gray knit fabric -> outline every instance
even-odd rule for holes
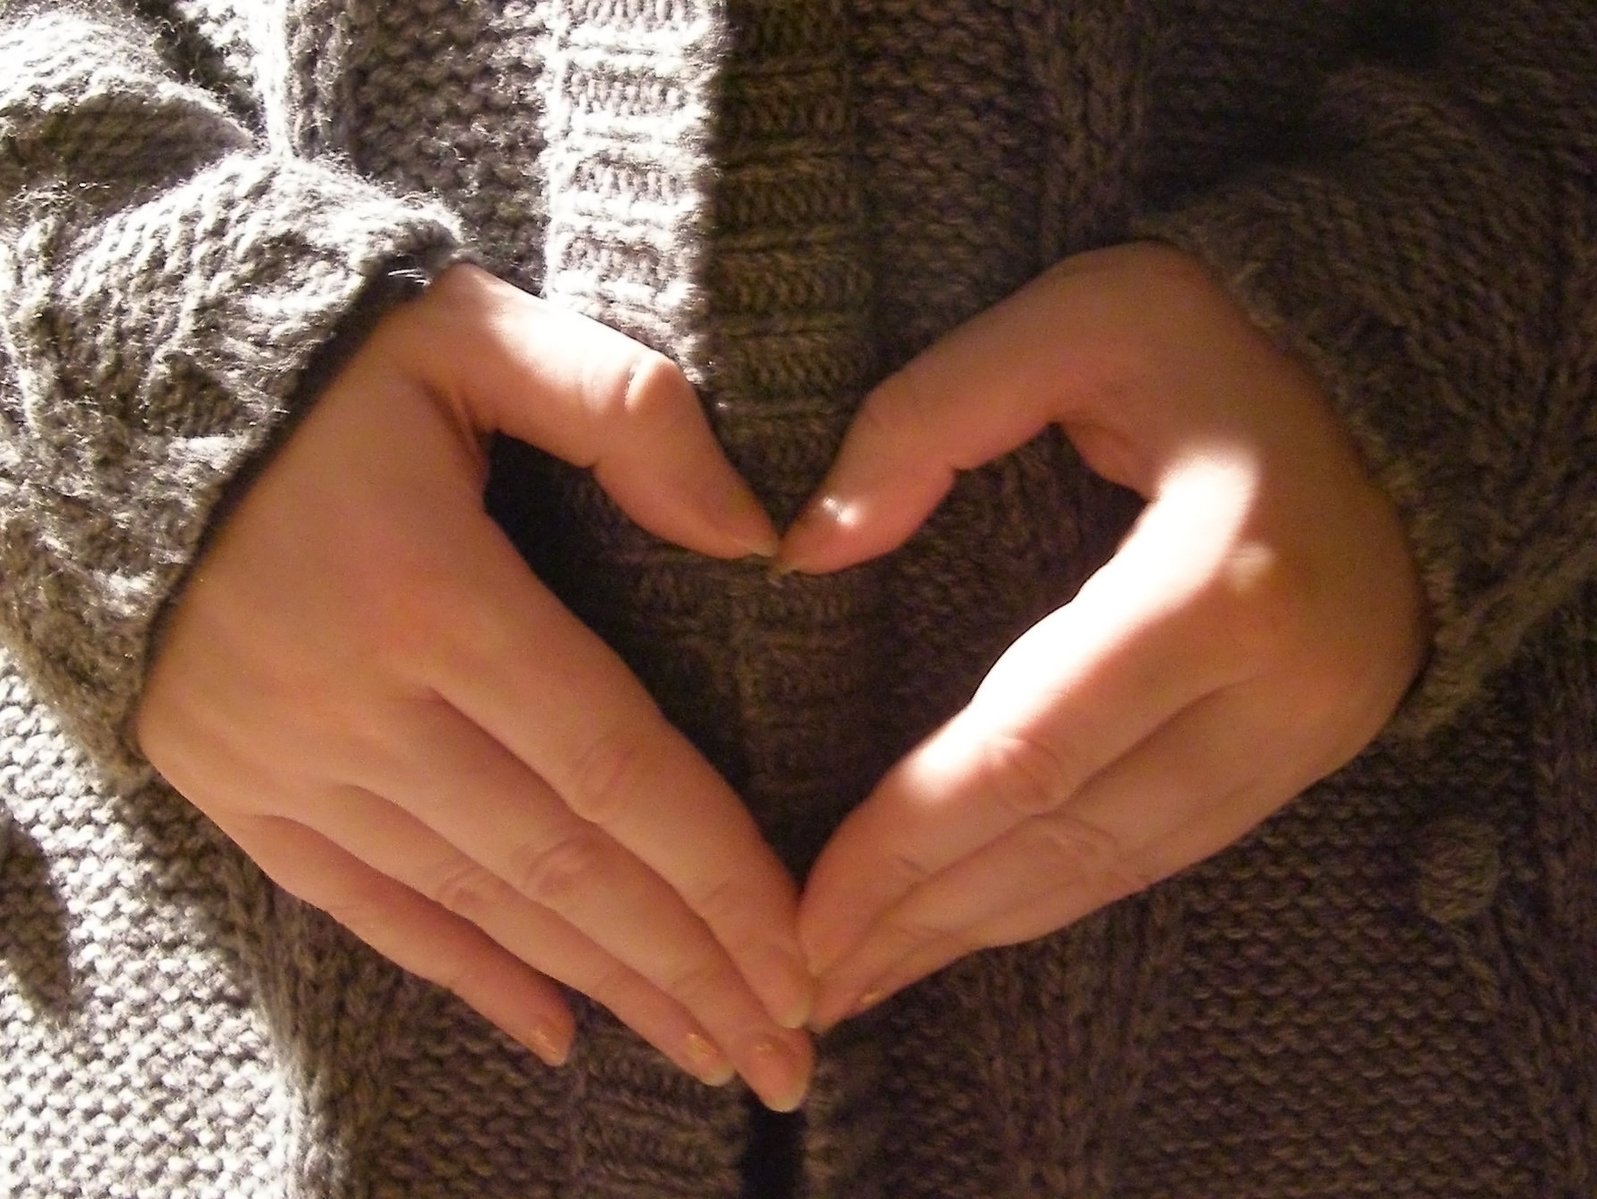
[[[1597,1189],[1597,96],[1597,12],[1582,0],[1284,5],[1269,0],[726,0],[134,0],[0,5],[0,1176],[8,1196],[215,1196],[919,1199],[1592,1195]],[[729,455],[783,519],[818,480],[869,384],[1066,253],[1142,233],[1204,256],[1258,320],[1314,366],[1407,522],[1437,625],[1432,657],[1393,734],[1230,851],[1050,939],[969,959],[828,1037],[802,1118],[760,1119],[741,1090],[700,1088],[602,1014],[585,1008],[575,1061],[555,1072],[270,885],[178,797],[146,777],[125,733],[157,619],[227,500],[311,396],[336,335],[458,255],[661,347],[689,369]],[[489,503],[543,579],[613,644],[737,788],[796,873],[894,758],[961,703],[1003,645],[1111,553],[1135,506],[1044,438],[968,477],[903,551],[832,578],[783,577],[666,548],[624,522],[587,478],[512,443],[498,447]]]

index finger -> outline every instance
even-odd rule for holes
[[[783,539],[778,559],[794,570],[830,572],[892,550],[904,541],[947,493],[958,471],[974,468],[1020,446],[1050,424],[1064,419],[1112,378],[1134,378],[1137,357],[1122,324],[1109,320],[1108,280],[1094,277],[1102,269],[1091,254],[1064,262],[950,332],[874,388],[861,405],[829,473]],[[1079,450],[1092,446],[1099,472],[1119,479],[1102,428],[1072,429]]]
[[[515,755],[547,783],[576,815],[600,828],[668,883],[711,932],[774,1020],[790,1028],[803,1025],[812,986],[796,942],[796,888],[739,799],[707,761],[663,716],[625,664],[533,577],[508,543],[490,525],[480,546],[462,549],[452,578],[469,596],[453,607],[472,622],[426,652],[424,668],[441,696]]]
[[[430,336],[416,336],[404,321],[385,331],[414,371],[470,423],[472,432],[499,430],[579,467],[591,468],[602,487],[633,520],[658,536],[712,556],[770,555],[777,541],[768,516],[722,452],[691,384],[673,362],[615,329],[531,295],[467,263],[447,270],[415,304],[414,314],[441,312],[442,326],[426,326]],[[446,334],[448,354],[438,354],[439,333]]]
[[[1246,657],[1197,627],[1188,601],[1209,576],[1189,526],[1201,508],[1178,501],[1151,505],[1120,552],[1086,583],[1077,598],[1033,626],[1001,657],[968,706],[897,765],[839,829],[811,871],[801,907],[800,934],[812,971],[821,976],[852,949],[878,917],[920,884],[1025,821],[1061,807],[1093,777],[1195,701],[1239,680],[1249,667]]]

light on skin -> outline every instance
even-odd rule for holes
[[[896,548],[940,501],[954,478],[1057,424],[1092,470],[1143,495],[1148,505],[1115,554],[1072,599],[1017,639],[962,711],[894,767],[840,827],[812,869],[800,907],[800,936],[819,984],[811,1025],[824,1030],[973,951],[1043,936],[1224,848],[1366,746],[1390,717],[1424,660],[1428,629],[1414,562],[1389,498],[1374,485],[1314,377],[1254,325],[1198,263],[1170,247],[1135,243],[1066,261],[941,340],[868,395],[814,501],[789,530],[778,560],[794,570],[837,570]]]
[[[575,1029],[562,986],[591,996],[687,1072],[714,1085],[739,1074],[773,1108],[799,1103],[813,1067],[805,1021],[814,987],[796,939],[796,889],[738,797],[661,713],[622,661],[544,588],[482,508],[487,436],[500,430],[587,469],[640,527],[703,554],[729,559],[776,548],[775,529],[716,444],[694,392],[674,365],[615,331],[549,305],[470,266],[456,266],[377,324],[228,516],[175,604],[136,718],[137,735],[152,764],[284,888],[328,912],[396,963],[449,989],[552,1066],[568,1059]]]

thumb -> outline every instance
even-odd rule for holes
[[[653,534],[709,556],[774,555],[778,538],[766,512],[724,455],[711,430],[693,387],[672,361],[618,331],[529,294],[474,266],[460,265],[445,272],[415,304],[442,314],[449,353],[445,362],[433,357],[420,364],[426,377],[475,435],[498,430],[576,466],[591,469],[600,485],[632,520]]]
[[[971,469],[1018,447],[1061,416],[1062,399],[1078,381],[1083,365],[1073,360],[1072,340],[1061,336],[1059,309],[1042,290],[1053,287],[1044,277],[957,328],[873,389],[862,403],[828,475],[785,535],[777,560],[785,568],[813,573],[834,571],[890,551],[905,541],[946,495],[960,470]]]

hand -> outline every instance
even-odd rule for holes
[[[1149,501],[1128,539],[1072,600],[1025,633],[994,667],[968,706],[898,764],[841,827],[814,867],[801,903],[800,937],[820,982],[812,1024],[822,1029],[975,950],[1037,938],[1217,852],[1358,752],[1384,725],[1420,667],[1426,633],[1415,567],[1390,502],[1371,482],[1312,377],[1251,324],[1196,262],[1167,247],[1135,243],[1070,259],[932,347],[868,396],[825,483],[787,536],[779,558],[800,571],[832,571],[894,548],[945,495],[957,470],[976,467],[1057,422],[1091,468]]]
[[[135,721],[150,762],[285,889],[325,910],[397,964],[446,987],[552,1064],[568,1055],[574,1024],[556,979],[602,1003],[684,1069],[713,1084],[740,1072],[769,1105],[791,1108],[803,1094],[812,1060],[802,1031],[811,984],[795,942],[795,888],[733,792],[660,714],[625,666],[540,585],[483,510],[486,432],[499,429],[585,467],[644,528],[703,553],[730,558],[775,547],[770,522],[716,447],[690,386],[671,363],[609,328],[555,309],[473,267],[457,266],[380,322],[228,517],[177,601]]]

